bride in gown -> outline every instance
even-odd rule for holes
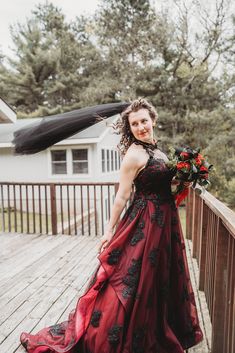
[[[174,173],[166,165],[167,157],[158,147],[153,135],[153,128],[156,124],[157,114],[153,106],[144,99],[137,99],[122,113],[120,122],[117,124],[121,133],[120,150],[124,156],[120,171],[119,188],[115,198],[108,226],[100,242],[98,259],[99,264],[92,275],[84,293],[78,300],[76,307],[70,314],[66,321],[44,328],[35,334],[21,332],[20,341],[28,353],[180,353],[202,341],[203,335],[199,323],[195,299],[190,279],[182,230],[178,213],[171,190],[171,184],[175,182]],[[133,183],[135,187],[134,198],[119,223],[119,218],[129,198]],[[185,183],[185,187],[189,187],[191,183]]]

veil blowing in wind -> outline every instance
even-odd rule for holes
[[[31,124],[14,132],[14,138],[12,142],[15,145],[14,150],[16,154],[33,154],[41,151],[60,141],[65,139],[81,131],[98,122],[102,118],[107,118],[122,112],[131,103],[123,102],[118,103],[112,103],[104,104],[83,108],[69,112],[45,117],[40,121]]]

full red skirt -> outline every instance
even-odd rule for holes
[[[98,257],[100,264],[95,270],[83,295],[78,300],[76,308],[71,312],[67,321],[47,327],[34,334],[22,333],[20,338],[23,345],[29,353],[66,353],[183,353],[185,349],[194,346],[204,338],[199,325],[196,304],[189,273],[182,230],[177,209],[173,200],[160,200],[155,194],[144,197],[136,194],[133,202],[126,212],[118,226],[114,236],[108,247]]]

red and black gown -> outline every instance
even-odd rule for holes
[[[203,334],[199,324],[198,315],[187,262],[185,247],[179,216],[171,190],[171,183],[174,173],[168,168],[163,159],[155,158],[150,152],[147,164],[134,179],[135,191],[133,200],[122,218],[108,247],[98,255],[99,264],[90,279],[84,294],[78,299],[76,307],[69,315],[68,320],[42,329],[36,334],[22,333],[20,339],[27,352],[32,353],[169,353],[183,353],[185,349],[193,346],[203,340]]]

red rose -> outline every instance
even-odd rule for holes
[[[200,166],[202,163],[202,159],[200,157],[196,157],[195,160],[197,165]]]
[[[189,154],[186,152],[181,152],[180,155],[183,160],[185,160],[189,158]]]
[[[180,170],[186,168],[184,169],[190,170],[190,164],[187,162],[180,162],[178,163],[177,164],[177,169]]]
[[[200,168],[200,171],[207,171],[208,173],[208,168],[206,168],[206,167],[202,165]]]

